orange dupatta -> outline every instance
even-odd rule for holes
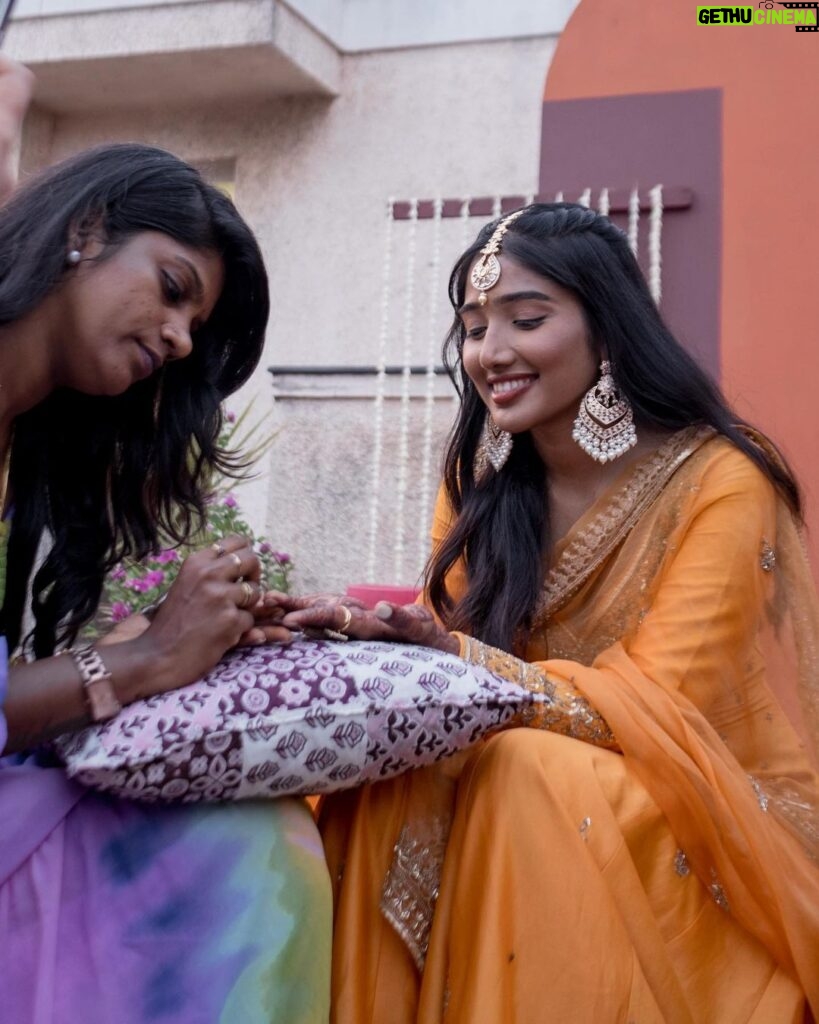
[[[802,983],[815,1016],[819,1017],[819,801],[815,771],[819,746],[819,608],[801,538],[790,513],[758,469],[728,442],[704,432],[683,431],[638,465],[627,480],[582,518],[559,548],[545,584],[539,620],[525,655],[558,687],[575,687],[608,725],[631,768],[661,808],[692,867],[717,900]]]

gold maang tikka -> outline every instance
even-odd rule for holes
[[[497,256],[501,250],[501,244],[503,237],[511,224],[526,210],[524,208],[513,212],[501,220],[488,242],[481,250],[480,258],[473,267],[470,276],[470,280],[473,286],[479,293],[478,303],[482,306],[488,301],[486,292],[495,286],[501,277],[501,266]]]

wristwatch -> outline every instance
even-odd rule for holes
[[[111,674],[106,667],[98,651],[92,645],[70,649],[69,653],[74,661],[82,680],[92,721],[96,723],[106,721],[112,718],[122,710],[122,706],[115,692]]]

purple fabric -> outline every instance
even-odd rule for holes
[[[301,1024],[326,1024],[329,1012],[330,893],[321,844],[308,809],[299,801],[207,807],[149,807],[90,792],[35,756],[0,759],[0,1024],[268,1024],[272,1019]],[[0,669],[5,692],[5,659]]]
[[[0,812],[2,816],[2,830],[0,834],[0,887],[18,870],[34,850],[41,846],[58,825],[87,793],[83,787],[68,780],[62,770],[42,768],[31,758],[17,764],[0,761]]]
[[[7,653],[7,644],[4,636],[0,636],[0,756],[5,748],[7,740],[7,724],[2,710],[5,702],[7,686],[7,674],[8,670]]]

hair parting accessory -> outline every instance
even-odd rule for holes
[[[474,288],[480,293],[478,301],[480,305],[485,305],[487,301],[486,292],[497,284],[501,275],[501,266],[497,256],[501,250],[502,239],[509,227],[526,209],[525,207],[513,212],[501,220],[487,243],[481,250],[480,257],[471,270],[470,280]]]

